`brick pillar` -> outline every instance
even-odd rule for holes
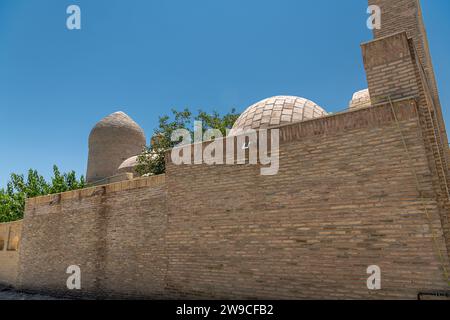
[[[363,57],[372,105],[377,104],[388,103],[389,97],[394,100],[413,97],[417,103],[422,131],[431,170],[435,193],[440,207],[440,217],[448,254],[450,250],[450,202],[449,195],[450,177],[443,139],[438,133],[438,120],[435,114],[430,91],[426,84],[426,76],[422,70],[414,46],[413,41],[404,30],[403,32],[379,38],[362,45]]]
[[[394,100],[409,97],[418,97],[420,93],[419,84],[416,77],[416,70],[413,55],[410,49],[410,44],[406,32],[395,34],[366,43],[362,45],[364,63],[372,104],[382,103],[387,101],[388,95]]]
[[[427,37],[421,11],[419,0],[369,0],[369,5],[378,5],[381,9],[382,15],[381,30],[374,29],[374,35],[375,39],[387,36],[404,31],[406,31],[408,35],[413,41],[420,60],[426,72],[436,104],[439,101],[437,88]]]
[[[438,130],[446,158],[448,162],[449,156],[448,139],[445,127],[434,71],[425,27],[419,0],[368,0],[369,5],[378,5],[381,9],[381,29],[373,31],[375,39],[379,39],[400,32],[405,31],[412,40],[417,53],[417,57],[423,70],[426,78],[423,85],[427,87],[425,90],[429,91],[433,103],[432,110],[435,114],[438,126]]]

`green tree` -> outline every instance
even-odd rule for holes
[[[50,190],[49,194],[59,193],[79,189],[84,188],[86,185],[85,181],[84,176],[80,176],[80,180],[77,180],[75,171],[71,171],[67,173],[61,174],[56,164],[53,168],[53,176],[51,180]]]
[[[78,180],[74,171],[67,173],[61,174],[56,164],[53,168],[53,176],[50,184],[45,180],[43,176],[39,175],[37,171],[30,169],[25,180],[24,175],[14,174],[16,173],[11,174],[10,180],[7,184],[6,189],[0,189],[0,222],[5,222],[14,221],[23,218],[25,207],[25,199],[50,194],[63,192],[77,189],[84,188],[86,184],[83,175]]]
[[[231,128],[239,116],[233,108],[229,113],[222,116],[217,111],[210,114],[200,110],[194,118],[191,111],[187,108],[182,111],[172,110],[172,117],[166,115],[159,118],[159,125],[155,130],[150,146],[147,146],[138,157],[138,164],[135,170],[141,175],[155,175],[165,173],[165,152],[176,145],[181,141],[171,141],[171,136],[174,131],[180,129],[185,129],[189,131],[193,140],[193,120],[202,121],[202,125],[203,131],[210,129],[219,129],[224,137],[227,133],[226,130]]]

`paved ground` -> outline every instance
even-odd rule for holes
[[[23,293],[15,291],[8,289],[1,289],[0,287],[0,300],[59,300],[56,298],[52,297],[43,295],[35,294],[31,294]]]

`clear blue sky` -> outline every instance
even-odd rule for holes
[[[54,163],[63,169],[85,174],[88,148],[87,142],[90,129],[101,118],[115,111],[122,110],[136,120],[145,130],[148,138],[156,125],[158,116],[169,112],[171,107],[226,111],[234,107],[240,112],[253,103],[267,97],[281,94],[296,95],[311,99],[330,112],[345,109],[353,92],[367,87],[359,44],[372,38],[365,25],[367,4],[365,0],[322,0],[310,1],[288,0],[81,0],[0,0],[0,142],[0,186],[4,186],[11,172],[24,173],[31,167],[48,177]],[[439,88],[448,127],[450,114],[447,110],[450,100],[450,2],[446,0],[422,1]],[[66,27],[66,7],[71,4],[80,5],[82,12],[82,31],[69,31]]]

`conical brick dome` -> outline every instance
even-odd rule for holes
[[[116,112],[99,121],[92,130],[89,137],[89,155],[87,173],[87,182],[92,183],[115,175],[119,166],[127,159],[141,153],[142,150],[146,143],[145,134],[142,128],[127,115],[122,112]]]

